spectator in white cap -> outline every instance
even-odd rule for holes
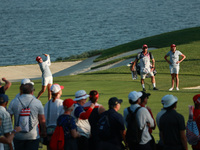
[[[80,90],[75,93],[75,97],[74,101],[76,101],[77,102],[74,107],[74,109],[71,114],[75,119],[77,127],[77,129],[81,136],[78,139],[78,149],[81,150],[88,150],[89,146],[88,139],[90,135],[90,125],[88,121],[88,119],[92,111],[96,104],[92,103],[91,104],[87,110],[88,111],[85,111],[83,105],[86,103],[87,99],[89,96],[86,92],[85,90]]]
[[[187,143],[187,141],[185,133],[185,122],[184,118],[181,114],[177,113],[175,109],[176,109],[178,98],[172,95],[166,95],[161,99],[164,100],[164,107],[167,111],[161,116],[159,123],[159,127],[162,141],[163,141],[164,145],[164,149],[168,150],[188,150]]]
[[[40,92],[38,94],[37,99],[39,99],[42,94],[46,91],[46,87],[48,90],[48,100],[52,99],[51,98],[51,91],[50,89],[53,83],[53,77],[49,67],[51,65],[50,56],[49,54],[44,54],[47,58],[46,62],[45,60],[44,62],[40,56],[38,56],[36,57],[36,61],[37,61],[40,67],[40,69],[42,73],[42,88]]]
[[[23,86],[28,83],[32,84],[33,85],[34,85],[34,81],[33,83],[30,79],[27,78],[25,78],[21,80],[20,88],[19,86],[20,91],[10,103],[8,107],[8,112],[11,113],[12,113],[11,109],[14,102],[14,100],[17,100],[23,93],[22,89],[23,91]]]
[[[159,113],[158,113],[156,117],[156,122],[159,129],[159,122],[161,117],[166,111],[167,110],[163,107]],[[160,150],[158,149],[163,149],[163,142],[161,138],[160,131],[159,134],[160,139],[157,145],[157,149]],[[164,105],[165,103],[165,95],[161,100],[161,104]]]
[[[59,84],[53,84],[51,87],[51,89],[52,99],[47,102],[44,107],[44,112],[46,121],[47,133],[47,141],[45,142],[49,143],[49,142],[54,131],[57,125],[57,120],[60,115],[64,113],[63,104],[63,100],[61,99],[60,98],[62,94],[62,89],[64,89],[64,86],[60,86]],[[47,144],[47,146],[48,150],[49,148]]]
[[[3,76],[2,81],[6,83],[5,84],[3,87],[1,84],[3,83],[0,82],[0,94],[5,94],[6,90],[8,90],[11,86],[11,82],[9,81],[4,77]]]
[[[131,113],[137,111],[136,114],[136,118],[138,125],[140,129],[141,131],[142,129],[142,134],[141,139],[139,143],[135,143],[127,141],[125,142],[128,142],[128,146],[130,150],[135,149],[135,148],[139,150],[151,150],[151,147],[150,142],[152,139],[152,138],[148,130],[149,130],[149,127],[154,127],[154,121],[151,116],[149,112],[145,107],[141,107],[140,105],[141,101],[142,92],[141,92],[134,91],[130,92],[128,96],[129,102],[132,105],[129,107],[124,109],[124,118],[126,127],[128,128],[127,116]],[[126,134],[130,134],[128,132],[128,130]],[[129,136],[133,136],[135,135],[131,135]]]

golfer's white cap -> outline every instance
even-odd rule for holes
[[[26,85],[24,84],[31,83],[33,86],[34,84],[34,82],[31,82],[31,80],[27,78],[24,78],[21,82],[21,84]]]

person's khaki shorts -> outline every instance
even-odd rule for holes
[[[150,75],[151,77],[154,76],[153,72],[152,72],[146,74],[142,72],[140,72],[141,79],[145,79],[147,75]]]

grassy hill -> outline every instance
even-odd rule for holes
[[[196,86],[200,85],[200,49],[199,51],[200,43],[200,27],[197,27],[163,34],[135,41],[108,49],[103,51],[102,55],[98,59],[97,61],[103,59],[125,52],[135,49],[139,48],[145,43],[149,45],[149,47],[157,47],[158,49],[152,52],[155,58],[156,62],[156,68],[158,73],[156,76],[156,81],[157,87],[160,91],[153,91],[151,82],[149,78],[145,79],[145,85],[148,93],[152,93],[148,101],[148,105],[152,110],[154,117],[155,117],[162,107],[161,103],[161,99],[164,95],[168,94],[172,94],[178,97],[177,111],[185,117],[186,122],[188,118],[188,105],[194,105],[192,100],[193,96],[200,93],[200,90],[183,90],[184,87]],[[136,80],[132,80],[130,71],[128,66],[122,66],[121,67],[110,69],[103,71],[98,71],[93,73],[89,73],[72,76],[60,77],[54,78],[54,83],[58,83],[64,86],[63,93],[61,99],[74,98],[75,92],[82,89],[86,90],[87,94],[91,90],[97,90],[100,94],[99,103],[105,106],[106,110],[108,107],[108,102],[109,98],[113,97],[117,97],[124,100],[121,106],[120,113],[123,114],[123,109],[129,106],[128,100],[128,96],[129,92],[134,91],[141,91],[142,89],[140,83],[140,77]],[[165,54],[169,51],[169,46],[173,43],[177,44],[177,49],[181,51],[187,58],[181,63],[180,78],[180,91],[175,91],[169,92],[168,90],[171,85],[171,77],[169,73],[169,67],[167,63],[164,59]],[[15,95],[19,92],[19,87],[20,83],[13,83],[11,87],[7,92],[10,99],[13,99]],[[41,80],[35,80],[35,94],[36,96],[41,88]],[[47,101],[47,91],[40,97],[40,99],[44,105]],[[157,141],[159,138],[158,134],[159,132],[157,127],[153,134],[153,135]]]

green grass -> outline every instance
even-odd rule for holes
[[[151,82],[149,78],[145,79],[145,85],[147,90],[151,95],[148,101],[148,105],[152,110],[154,117],[155,117],[162,107],[161,103],[161,99],[164,95],[168,94],[172,94],[178,97],[177,112],[181,113],[184,117],[186,122],[188,118],[188,105],[194,105],[192,100],[193,96],[200,93],[200,90],[184,90],[183,87],[199,86],[200,76],[200,68],[199,70],[200,62],[200,51],[199,49],[200,45],[200,41],[196,35],[197,32],[199,35],[200,28],[194,28],[190,29],[186,29],[186,30],[163,34],[163,38],[159,38],[157,36],[152,37],[152,44],[150,38],[146,38],[150,41],[148,42],[144,42],[155,47],[161,47],[152,52],[155,58],[156,62],[156,69],[158,73],[156,76],[156,81],[157,87],[160,91],[153,91]],[[87,73],[79,75],[72,76],[58,77],[54,78],[54,82],[64,86],[63,93],[61,99],[74,98],[75,92],[82,89],[86,90],[87,94],[91,90],[97,90],[100,94],[99,103],[105,106],[106,109],[108,109],[108,99],[114,96],[124,100],[119,111],[119,113],[123,114],[123,109],[129,106],[128,100],[128,96],[129,92],[136,90],[137,92],[142,90],[140,83],[140,77],[136,80],[131,80],[131,73],[128,66],[121,66],[121,67],[109,69],[108,70],[93,72],[95,73]],[[188,57],[181,63],[180,78],[180,91],[175,91],[169,92],[168,90],[171,85],[171,77],[169,73],[169,67],[167,63],[164,59],[165,54],[169,51],[169,45],[173,43],[177,44],[177,48]],[[19,87],[20,83],[13,83],[10,89],[6,93],[12,100],[19,91]],[[35,92],[34,94],[36,97],[41,88],[41,80],[35,80]],[[41,97],[40,99],[43,105],[47,102],[47,90]],[[159,139],[158,133],[158,128],[152,132],[155,140]],[[136,48],[142,45],[142,42],[136,41]],[[131,42],[129,47],[131,49],[135,47],[131,45],[135,42]],[[190,33],[194,33],[194,37],[190,34]],[[183,39],[179,38],[182,34]],[[185,35],[186,31],[188,35]],[[154,45],[158,43],[160,45]],[[157,41],[156,43],[156,38],[157,37]],[[188,147],[191,149],[191,146]]]

